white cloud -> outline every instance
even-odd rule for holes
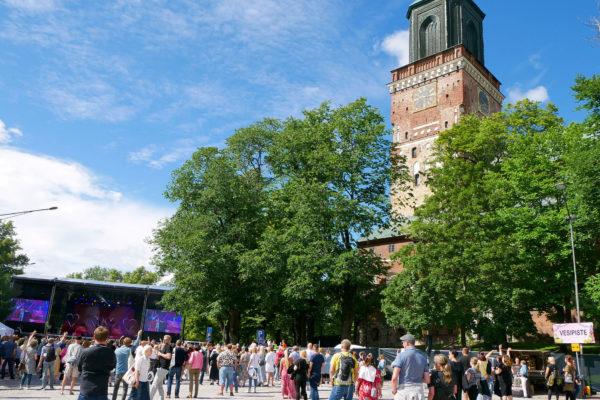
[[[35,13],[38,12],[46,12],[54,10],[57,6],[55,0],[4,0],[4,3],[9,7],[27,12]]]
[[[145,164],[150,167],[156,169],[161,169],[167,165],[181,161],[190,157],[195,150],[200,146],[205,146],[209,145],[218,147],[221,143],[209,143],[211,139],[207,136],[200,136],[193,139],[182,139],[177,141],[173,144],[168,146],[160,146],[155,144],[151,144],[129,153],[128,160],[136,164]]]
[[[11,128],[7,127],[5,123],[1,120],[0,121],[0,144],[5,144],[11,142],[15,137],[19,137],[23,135],[20,129],[16,128]]]
[[[76,81],[60,83],[56,83],[46,88],[45,92],[43,93],[46,100],[51,106],[55,113],[65,118],[86,119],[92,119],[111,122],[118,122],[126,120],[135,113],[136,109],[128,100],[126,96],[122,96],[117,89],[105,82],[99,79],[93,82],[87,81]]]
[[[58,210],[38,213],[19,217],[13,219],[23,250],[35,264],[27,268],[26,273],[50,277],[58,277],[95,265],[109,266],[126,270],[141,265],[148,265],[151,254],[151,248],[145,241],[156,227],[159,220],[168,216],[173,210],[148,204],[129,198],[121,193],[106,188],[94,173],[77,163],[30,153],[14,148],[0,147],[0,209],[4,212],[58,206]]]
[[[521,87],[517,86],[516,87],[510,88],[508,92],[508,98],[510,103],[514,103],[524,99],[528,99],[532,101],[540,102],[544,102],[549,100],[549,96],[547,88],[544,86],[538,86],[534,88],[524,91]]]
[[[385,53],[386,53],[397,58],[399,66],[403,66],[409,63],[409,30],[402,30],[393,33],[389,36],[385,37],[381,44],[381,47]]]
[[[148,145],[136,151],[129,153],[128,159],[132,162],[137,163],[146,162],[152,159],[157,150],[155,145]]]

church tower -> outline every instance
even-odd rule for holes
[[[388,86],[391,97],[391,120],[393,129],[393,141],[402,155],[406,158],[412,179],[413,197],[407,205],[400,206],[401,201],[406,203],[408,199],[402,199],[403,194],[392,194],[393,211],[405,216],[413,215],[415,207],[421,204],[428,193],[425,176],[430,166],[433,143],[440,132],[455,125],[464,114],[486,115],[500,111],[504,97],[500,91],[500,83],[484,65],[483,22],[485,15],[473,0],[416,0],[409,6],[407,17],[410,21],[410,63],[392,71],[392,79]]]

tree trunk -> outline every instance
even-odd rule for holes
[[[564,322],[567,323],[571,323],[573,322],[572,308],[570,299],[565,299],[564,306],[564,315],[565,317]]]
[[[238,343],[239,339],[240,332],[241,318],[240,312],[237,310],[230,310],[228,317],[229,332],[228,335],[229,337],[227,343]]]
[[[221,330],[222,338],[223,342],[228,343],[229,341],[229,326],[228,322],[225,322],[221,324]]]
[[[352,334],[352,328],[354,317],[355,312],[354,307],[354,302],[355,288],[351,285],[349,283],[345,283],[343,287],[342,293],[341,316],[341,339],[350,339]]]
[[[307,316],[307,320],[306,324],[307,330],[307,341],[313,341],[315,338],[315,320],[313,315],[312,314]]]
[[[460,328],[460,339],[461,345],[462,347],[466,347],[466,329],[464,325],[463,324]]]
[[[364,318],[362,323],[359,324],[358,329],[359,335],[359,339],[358,341],[360,345],[364,347],[368,347],[367,344],[367,327],[368,329],[367,323],[368,319]]]
[[[303,345],[306,341],[306,315],[303,313],[297,313],[294,317],[293,321],[294,345]]]

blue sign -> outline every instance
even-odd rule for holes
[[[266,335],[264,330],[260,329],[258,330],[257,331],[257,342],[258,344],[263,346],[266,345]]]
[[[206,337],[206,341],[208,342],[212,342],[213,338],[213,328],[209,326],[210,327],[207,327]]]

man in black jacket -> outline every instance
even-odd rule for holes
[[[113,349],[107,346],[107,341],[109,334],[108,328],[99,325],[94,332],[94,344],[89,348],[82,351],[79,361],[78,366],[80,373],[80,394],[77,400],[106,400],[108,395],[108,386],[110,373],[116,364],[116,358]]]
[[[183,342],[181,339],[176,341],[176,346],[173,352],[174,362],[170,368],[169,371],[167,383],[167,398],[170,398],[173,380],[174,376],[176,381],[175,390],[175,398],[179,398],[179,394],[181,379],[182,371],[185,363],[187,359],[187,354],[183,346]]]

